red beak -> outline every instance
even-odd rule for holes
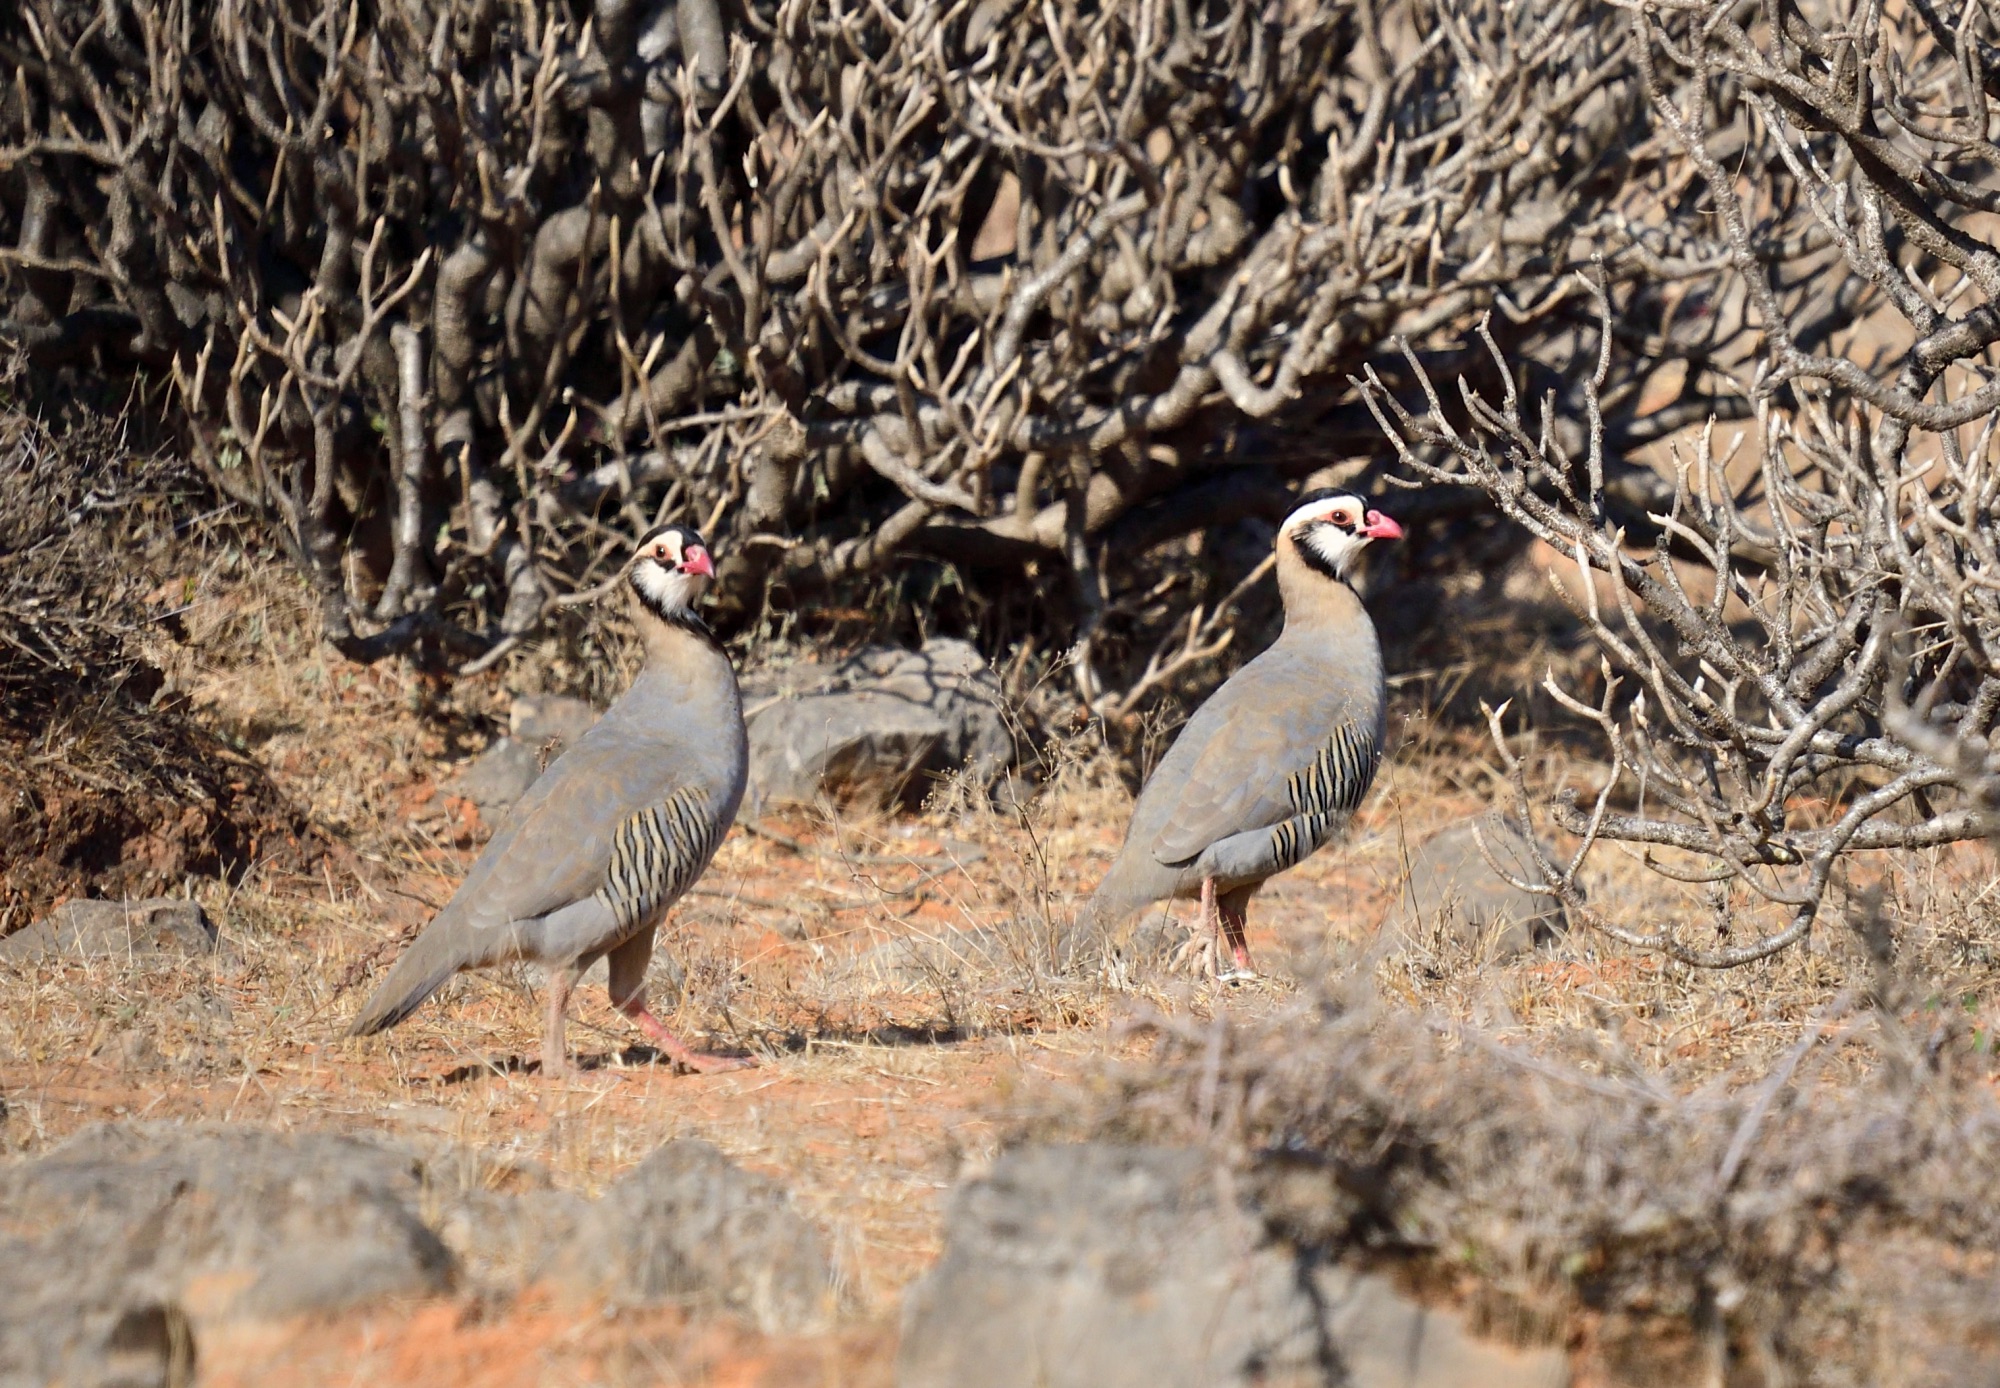
[[[689,546],[685,552],[678,571],[685,574],[713,577],[715,571],[709,553],[700,546]]]
[[[1404,532],[1401,526],[1393,519],[1378,511],[1371,510],[1366,513],[1365,524],[1357,533],[1370,538],[1383,539],[1403,539]]]

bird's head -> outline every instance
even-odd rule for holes
[[[1306,565],[1329,578],[1344,580],[1362,550],[1374,539],[1400,539],[1404,532],[1396,521],[1369,506],[1359,497],[1330,490],[1320,490],[1301,497],[1280,527],[1281,540],[1288,540]]]
[[[689,527],[670,524],[655,528],[640,541],[630,568],[630,583],[641,604],[652,614],[671,624],[698,622],[693,610],[716,574],[710,551],[700,535]]]

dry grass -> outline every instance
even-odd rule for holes
[[[898,1294],[936,1255],[943,1193],[1025,1116],[1216,1135],[1222,1094],[1237,1093],[1232,1142],[1245,1149],[1302,1134],[1331,1147],[1361,1131],[1340,1106],[1357,1094],[1430,1135],[1467,1125],[1441,1181],[1407,1187],[1434,1244],[1444,1229],[1474,1254],[1446,1265],[1459,1283],[1497,1286],[1538,1314],[1684,1317],[1680,1302],[1635,1300],[1636,1272],[1597,1306],[1562,1269],[1606,1246],[1594,1233],[1722,1160],[1716,1149],[1815,1019],[1846,999],[1797,1075],[1814,1096],[1773,1108],[1736,1188],[1780,1190],[1801,1171],[1773,1153],[1856,1132],[1898,1099],[1863,997],[1881,981],[1866,951],[1840,931],[1753,968],[1704,976],[1578,934],[1525,958],[1494,960],[1440,932],[1402,941],[1380,931],[1412,844],[1492,802],[1497,768],[1458,719],[1472,661],[1448,648],[1398,692],[1399,745],[1347,842],[1270,885],[1253,909],[1251,940],[1273,980],[1222,995],[1184,979],[1058,979],[1045,967],[1044,942],[1110,861],[1129,801],[1113,769],[1081,743],[1053,752],[1047,787],[1022,815],[943,786],[920,817],[802,816],[768,827],[801,847],[739,829],[661,941],[686,973],[668,1023],[761,1058],[747,1073],[684,1077],[656,1064],[594,985],[582,993],[570,1034],[585,1073],[551,1085],[527,1068],[540,1024],[534,976],[525,968],[461,978],[388,1038],[349,1042],[340,1029],[399,945],[449,894],[486,832],[471,807],[447,793],[455,768],[501,726],[510,688],[580,682],[546,655],[444,690],[401,666],[356,670],[316,645],[306,594],[285,569],[247,559],[187,576],[188,640],[154,656],[198,716],[234,739],[341,847],[306,877],[266,864],[235,883],[192,886],[223,932],[215,959],[0,964],[0,1137],[14,1154],[40,1153],[90,1121],[130,1116],[381,1130],[456,1158],[467,1186],[554,1185],[594,1194],[670,1136],[699,1135],[784,1182],[832,1236],[855,1324],[874,1327],[814,1383],[865,1364],[880,1377]],[[1990,916],[1995,867],[1981,851],[1942,851],[1871,866],[1901,933],[1895,1016],[1920,1056],[1946,1056],[1956,1087],[1941,1114],[1967,1115],[2000,1015]],[[627,1363],[635,1381],[659,1355],[693,1381],[749,1349],[667,1318],[609,1346],[550,1348],[567,1331],[527,1301],[506,1335],[459,1314],[466,1355],[504,1340],[535,1365]],[[1593,861],[1593,900],[1632,924],[1706,919],[1705,903],[1611,850]],[[1613,1146],[1551,1166],[1543,1160],[1600,1124],[1648,1137],[1646,1183],[1600,1177]],[[437,1331],[420,1307],[368,1320],[391,1381],[426,1381],[389,1350]],[[303,1379],[354,1353],[353,1325],[288,1342]],[[1231,1027],[1227,1073],[1208,1087],[1180,1036],[1207,1042],[1213,1018]],[[1563,745],[1551,738],[1532,759],[1544,779],[1568,773]],[[1896,1256],[1943,1256],[1947,1245],[1905,1241]],[[672,967],[656,959],[655,996],[668,1001]],[[1738,1225],[1702,1226],[1710,1250]],[[1555,651],[1543,632],[1527,643],[1538,661]],[[1777,1259],[1759,1232],[1755,1268]],[[1468,618],[1462,640],[1491,637]]]

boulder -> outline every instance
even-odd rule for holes
[[[1475,839],[1475,827],[1484,837],[1487,849],[1515,880],[1532,883],[1544,880],[1529,847],[1529,840],[1517,820],[1496,813],[1466,819],[1434,834],[1412,851],[1407,878],[1388,923],[1406,937],[1418,937],[1442,930],[1472,948],[1488,948],[1495,959],[1518,955],[1560,936],[1568,925],[1561,902],[1553,896],[1523,890],[1498,875]]]
[[[948,1208],[944,1256],[906,1299],[898,1368],[900,1388],[1207,1388],[1211,1385],[1352,1385],[1357,1388],[1553,1388],[1568,1381],[1560,1350],[1520,1350],[1476,1340],[1456,1314],[1427,1307],[1404,1294],[1387,1276],[1303,1256],[1273,1237],[1205,1153],[1174,1148],[1087,1144],[1021,1148],[1002,1155],[989,1174],[961,1185]]]
[[[208,1323],[336,1309],[381,1298],[435,1294],[451,1287],[455,1272],[449,1252],[418,1216],[421,1170],[411,1154],[378,1142],[346,1136],[130,1124],[89,1128],[44,1158],[0,1169],[0,1362],[24,1382],[167,1382],[177,1362],[194,1363],[194,1342]]]
[[[593,726],[600,715],[588,702],[566,696],[522,695],[514,699],[509,715],[509,734],[493,741],[452,783],[450,791],[471,801],[489,823],[498,823],[508,809],[520,800],[545,767]]]
[[[520,695],[513,700],[509,714],[510,736],[538,751],[550,742],[559,742],[564,746],[572,744],[599,721],[600,713],[585,700],[559,695]]]
[[[744,813],[756,814],[785,805],[814,804],[822,797],[842,802],[888,803],[921,795],[930,776],[964,771],[983,787],[1001,777],[1015,762],[1014,742],[1006,721],[999,681],[973,646],[955,638],[934,638],[917,651],[888,647],[867,649],[830,668],[799,667],[817,677],[808,682],[795,672],[789,682],[752,681],[745,695],[749,709],[750,779]]]
[[[714,1145],[697,1139],[676,1139],[666,1143],[577,1215],[573,1236],[555,1254],[545,1270],[550,1280],[573,1295],[629,1304],[669,1300],[733,1312],[768,1333],[802,1333],[826,1328],[835,1303],[831,1262],[819,1233],[792,1206],[782,1187],[733,1165]]]
[[[21,960],[50,956],[85,958],[207,954],[215,950],[219,933],[199,905],[190,899],[162,897],[138,901],[73,900],[57,907],[47,918],[0,941],[0,959]]]

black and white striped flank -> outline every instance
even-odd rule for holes
[[[1307,767],[1288,778],[1287,789],[1295,814],[1272,829],[1274,855],[1279,871],[1294,865],[1319,848],[1357,809],[1369,789],[1380,758],[1380,746],[1371,732],[1351,723],[1340,726]]]
[[[610,907],[621,929],[630,933],[649,921],[694,884],[714,854],[728,825],[716,823],[708,812],[707,796],[691,786],[675,793],[664,804],[643,810],[629,817],[616,832],[606,880],[596,895]]]

